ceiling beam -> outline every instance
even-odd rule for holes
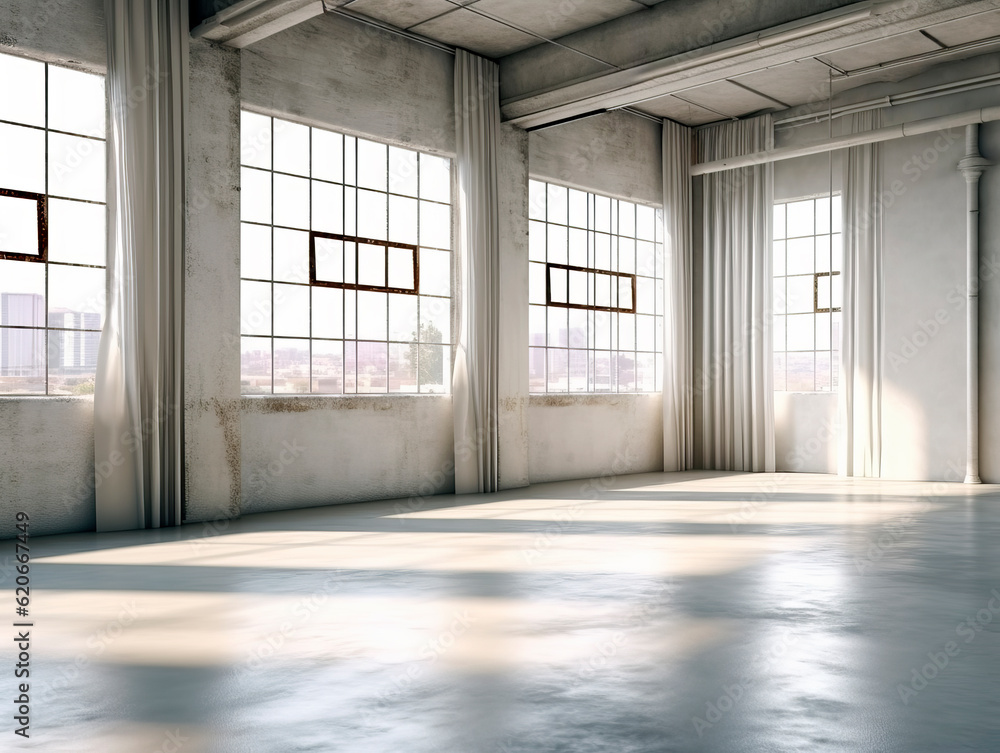
[[[595,110],[628,107],[696,86],[705,85],[871,41],[1000,8],[1000,0],[919,0],[891,1],[867,0],[683,53],[521,96],[505,99],[502,103],[502,113],[505,121],[524,128],[533,128]],[[623,38],[622,49],[629,48]]]
[[[234,47],[241,48],[324,13],[323,0],[240,0],[207,18],[191,30],[192,37],[207,39]]]

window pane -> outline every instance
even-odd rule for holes
[[[51,195],[61,196],[101,202],[105,201],[106,185],[105,145],[103,141],[73,136],[69,136],[50,132],[48,136],[48,190]]]
[[[652,316],[636,315],[636,348],[640,351],[653,352],[657,349],[657,345],[655,337],[656,330],[655,323],[656,319]]]
[[[306,340],[278,338],[273,341],[274,394],[301,394],[310,392],[310,341]]]
[[[617,272],[634,273],[636,269],[635,261],[636,257],[635,240],[627,238],[618,238],[618,257]]]
[[[102,205],[56,199],[48,199],[48,259],[52,261],[99,266],[106,265],[106,207]]]
[[[273,259],[274,279],[287,282],[308,283],[309,279],[309,236],[307,232],[274,228],[274,252]]]
[[[309,127],[276,118],[274,122],[273,149],[273,170],[304,176],[310,176],[310,140]]]
[[[561,349],[549,349],[547,352],[548,359],[547,368],[547,391],[552,392],[568,392],[568,351]]]
[[[543,222],[529,221],[529,260],[544,262],[546,259],[546,228]]]
[[[389,192],[414,197],[418,197],[418,154],[414,151],[390,146],[388,150],[389,170],[389,181],[388,188]]]
[[[382,246],[377,246],[365,244],[358,244],[358,265],[357,278],[358,284],[367,286],[386,287],[386,248]]]
[[[786,203],[788,237],[792,238],[812,235],[814,231],[814,204],[813,200]]]
[[[339,339],[344,337],[343,319],[344,315],[344,291],[336,288],[315,287],[311,289],[312,301],[312,337],[330,338]]]
[[[787,292],[786,307],[787,313],[799,313],[812,312],[814,308],[814,278],[811,274],[807,276],[786,277]]]
[[[312,161],[311,170],[314,178],[342,183],[344,179],[344,140],[342,135],[314,128],[312,132]]]
[[[357,393],[387,393],[387,377],[388,345],[384,342],[359,342],[357,344]]]
[[[45,326],[45,265],[35,262],[0,259],[0,325]]]
[[[346,135],[343,138],[344,181],[345,185],[356,185],[356,179],[357,139]],[[347,370],[348,356],[345,348],[345,385],[348,384]]]
[[[10,394],[36,394],[45,392],[46,352],[46,331],[41,329],[11,329],[0,326],[0,391]]]
[[[541,347],[531,347],[529,350],[529,392],[544,392],[546,385],[545,367],[546,361],[546,349]]]
[[[0,252],[23,254],[38,256],[39,252],[38,238],[39,234],[39,204],[37,200],[0,195]]]
[[[312,389],[313,393],[342,394],[344,390],[344,383],[343,374],[344,366],[343,343],[338,341],[312,340]]]
[[[420,245],[440,249],[451,249],[451,208],[446,205],[429,203],[421,200],[419,223]]]
[[[546,307],[533,305],[529,307],[529,345],[534,346],[544,346],[546,343]]]
[[[618,231],[621,236],[635,237],[636,233],[636,205],[629,202],[620,201],[618,214],[619,220],[619,227]]]
[[[361,188],[366,188],[383,192],[387,190],[387,146],[363,139],[358,139],[358,181],[357,185]]]
[[[654,243],[643,241],[636,241],[636,266],[635,271],[637,274],[649,277],[654,277],[656,273],[656,247]]]
[[[831,203],[829,197],[823,197],[815,200],[815,210],[816,214],[815,221],[815,235],[826,234],[830,232],[831,220]]]
[[[0,120],[9,121],[42,127],[45,123],[45,65],[46,64],[0,53]]]
[[[773,348],[776,351],[785,351],[785,316],[774,316],[772,324]]]
[[[451,176],[450,159],[421,154],[419,158],[419,170],[420,198],[428,200],[447,203],[451,203]]]
[[[413,244],[418,244],[417,213],[417,201],[413,199],[395,196],[389,196],[389,240],[402,243]]]
[[[632,314],[618,314],[618,348],[621,350],[634,350],[636,345],[635,339],[636,333],[636,317]]]
[[[811,352],[800,353],[790,352],[786,354],[786,390],[791,391],[812,391],[816,388],[814,376],[815,370],[815,354]]]
[[[241,333],[247,335],[271,335],[271,283],[243,281],[241,285]]]
[[[546,193],[546,187],[544,183],[536,180],[529,180],[529,218],[533,220],[546,220],[546,203],[545,199]]]
[[[105,138],[106,105],[104,76],[92,74],[49,65],[48,80],[49,108],[48,115],[48,127],[51,129],[100,138]]]
[[[551,302],[564,304],[569,303],[568,294],[568,273],[566,269],[554,267],[548,267],[548,277],[549,293]]]
[[[274,299],[274,336],[306,337],[310,335],[309,316],[310,296],[308,287],[303,285],[297,285],[275,284],[273,289]]]
[[[449,296],[451,285],[451,256],[450,252],[425,249],[420,249],[420,292],[429,295]]]
[[[450,356],[450,347],[446,345],[420,345],[418,349],[419,381],[419,389],[421,393],[444,394],[449,392],[451,367]]]
[[[45,133],[40,130],[0,123],[0,188],[19,190],[37,193],[45,193]]]
[[[310,223],[309,213],[310,209],[309,183],[307,179],[278,174],[274,174],[274,224],[294,228],[309,229]]]
[[[588,242],[587,233],[584,229],[570,228],[568,232],[568,264],[575,266],[580,266],[584,267],[588,266]]]
[[[773,219],[773,239],[785,239],[785,204],[777,204],[774,206]]]
[[[357,291],[357,338],[368,340],[387,340],[387,333],[388,302],[386,292]]]
[[[240,247],[241,265],[241,276],[245,278],[271,279],[271,228],[265,226],[242,223],[241,228],[241,243]]]
[[[587,193],[580,190],[568,189],[568,198],[569,225],[578,228],[586,229],[588,224],[588,208]]]
[[[786,273],[790,275],[801,274],[811,274],[814,270],[814,241],[811,237],[787,241],[787,265]]]
[[[243,111],[241,115],[240,137],[241,141],[241,161],[243,165],[269,169],[271,165],[271,117]]]
[[[419,357],[419,350],[416,344],[389,343],[388,381],[388,393],[408,393],[417,392],[419,388],[417,376]]]
[[[557,225],[549,225],[547,236],[547,259],[550,263],[563,264],[568,264],[568,233],[565,227]]]
[[[388,248],[387,286],[394,288],[408,290],[414,290],[416,282],[414,278],[414,261],[416,252],[410,249]]]
[[[440,343],[447,343],[451,341],[450,333],[451,311],[449,299],[420,296],[420,317],[421,327],[420,338],[421,342]]]
[[[542,264],[531,262],[529,265],[529,303],[542,304],[546,304],[546,267]]]
[[[102,328],[106,302],[106,271],[102,268],[75,267],[51,264],[48,270],[48,322],[51,327],[98,330]]]
[[[353,341],[344,341],[344,392],[348,394],[357,392],[357,343]]]
[[[312,181],[312,205],[311,226],[313,230],[336,234],[343,234],[344,195],[342,186],[318,181]]]
[[[343,241],[318,237],[314,239],[315,249],[316,278],[320,281],[335,282],[345,282],[345,245]]]
[[[786,273],[785,260],[785,241],[775,241],[773,245],[772,266],[772,271],[775,276],[783,275]]]
[[[566,225],[568,221],[568,189],[559,185],[547,184],[547,221],[551,223],[557,223],[561,225]]]
[[[241,208],[241,219],[244,221],[271,224],[271,173],[247,168],[243,168],[241,172],[240,202]]]
[[[568,312],[568,344],[570,348],[575,348],[580,349],[588,347],[588,311],[577,309],[570,309]]]
[[[814,317],[811,313],[802,315],[790,315],[786,317],[787,345],[787,351],[810,351],[814,349]]]
[[[607,233],[611,232],[611,199],[603,196],[595,195],[593,200],[594,204],[594,221],[592,226],[596,231]]]
[[[47,357],[48,361],[48,394],[93,394],[100,340],[100,332],[88,331],[71,331],[49,330],[48,335]]]
[[[385,194],[361,189],[358,193],[357,220],[357,236],[384,241],[387,237],[387,198]]]
[[[413,342],[417,340],[418,322],[418,300],[416,296],[390,293],[388,297],[389,305],[389,323],[388,340],[404,342]]]
[[[548,307],[547,313],[548,325],[547,343],[550,347],[555,346],[566,347],[568,344],[568,310],[563,308],[553,307]]]

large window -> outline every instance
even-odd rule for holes
[[[774,246],[773,263],[774,285],[774,383],[777,391],[836,391],[839,365],[841,306],[841,196],[824,197],[777,203],[774,208]]]
[[[655,208],[534,180],[530,181],[529,219],[529,379],[531,392],[657,392],[662,370],[663,269],[661,212]]]
[[[451,160],[244,111],[242,115],[241,258],[242,392],[247,393],[440,393],[449,391],[451,367]]]
[[[104,77],[0,53],[0,394],[92,394],[106,302],[105,100]]]

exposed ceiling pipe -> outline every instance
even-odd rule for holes
[[[787,128],[826,121],[831,116],[838,117],[859,112],[905,104],[991,86],[1000,83],[1000,73],[994,73],[892,95],[888,95],[830,109],[825,107],[820,111],[778,118],[774,120],[776,128]]]
[[[849,69],[834,75],[834,80],[841,80],[852,77],[878,72],[885,70],[949,56],[974,50],[984,47],[996,46],[1000,41],[1000,36],[991,37],[917,54],[856,69]]]
[[[691,176],[702,175],[832,151],[843,148],[884,141],[975,124],[1000,120],[1000,106],[994,106],[948,115],[908,122],[864,132],[835,137],[805,145],[778,148],[725,159],[693,164],[691,168]]]

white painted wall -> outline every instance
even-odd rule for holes
[[[529,461],[529,475],[532,483],[593,477],[608,473],[616,474],[660,471],[663,467],[662,403],[660,394],[616,394],[612,395],[532,395],[529,402],[528,419],[530,444]]]
[[[31,517],[31,529],[34,534],[52,534],[92,529],[95,525],[94,486],[96,482],[93,433],[93,397],[13,398],[0,398],[0,538],[12,537],[15,533],[14,513],[25,510]],[[42,3],[32,0],[5,0],[0,6],[0,52],[30,57],[102,73],[107,62],[102,0],[64,0]]]
[[[888,479],[961,480],[965,470],[965,182],[956,167],[964,152],[964,128],[950,133],[934,133],[883,143],[884,332],[882,476]],[[994,377],[1000,367],[1000,243],[1000,170],[991,168],[982,179],[981,253],[983,257],[980,322],[980,407],[981,475],[984,481],[1000,482],[1000,385]],[[809,453],[804,444],[829,433],[824,427],[836,413],[836,396],[778,392],[776,399],[777,466],[779,470],[836,471],[836,454],[828,448]],[[985,57],[938,67],[902,83],[873,85],[849,93],[854,101],[997,71],[1000,65],[994,57]],[[826,191],[829,184],[826,157],[822,155],[775,164],[775,198],[791,198]],[[999,86],[882,110],[885,125],[992,105],[1000,94]],[[1000,163],[1000,125],[993,123],[981,126],[981,151],[989,158]],[[778,145],[827,137],[826,124],[777,133]],[[840,170],[835,162],[834,173],[837,188]],[[787,458],[804,461],[800,469]]]

